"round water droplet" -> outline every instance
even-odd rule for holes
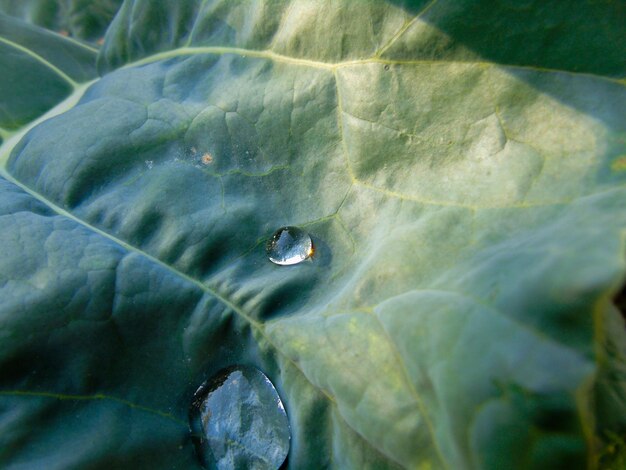
[[[249,366],[233,366],[219,372],[196,391],[190,410],[190,426],[195,447],[201,462],[205,468],[221,470],[232,469],[243,469],[276,470],[282,465],[289,451],[290,439],[290,431],[287,416],[282,402],[273,384],[261,371]]]
[[[268,242],[266,248],[269,259],[275,264],[284,265],[293,265],[301,262],[313,255],[314,249],[311,238],[308,233],[296,227],[289,226],[281,228],[275,232]]]

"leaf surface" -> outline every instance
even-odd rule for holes
[[[37,118],[70,95],[80,82],[88,81],[96,76],[95,67],[96,50],[70,39],[66,38],[0,13],[0,66],[4,72],[0,75],[0,137],[5,136]]]
[[[0,0],[0,12],[23,20],[29,23],[84,41],[96,42],[103,38],[105,31],[123,1],[121,0]]]
[[[546,43],[540,2],[498,2],[503,24],[495,22],[483,36],[509,34],[514,44],[528,44],[528,53],[501,42],[488,44],[459,21],[466,14],[488,28],[487,2],[190,2],[146,2],[125,2],[109,29],[98,60],[104,75],[85,90],[79,87],[51,116],[0,149],[3,167],[0,275],[3,348],[0,358],[1,461],[10,468],[45,461],[50,467],[194,468],[193,449],[186,430],[187,410],[196,387],[222,367],[240,363],[258,366],[274,382],[287,408],[292,430],[290,468],[502,468],[594,468],[607,432],[623,433],[626,425],[626,369],[623,322],[611,301],[624,277],[626,98],[620,52],[598,39],[589,47],[609,51],[600,58],[580,54],[588,26],[577,11],[550,8],[556,48],[542,55],[532,51]],[[317,250],[312,260],[290,268],[268,262],[263,245],[276,229],[289,224],[309,230]],[[623,12],[618,1],[604,12],[588,7],[599,37],[620,37],[613,17]],[[99,437],[83,445],[85,430],[97,430]],[[527,19],[509,30],[501,25],[521,16]]]

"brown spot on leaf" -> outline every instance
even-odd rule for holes
[[[213,161],[213,157],[207,152],[208,153],[204,153],[201,159],[202,163],[205,165],[211,164]]]

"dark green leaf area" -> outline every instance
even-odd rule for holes
[[[482,60],[503,64],[532,66],[618,77],[626,76],[626,64],[623,45],[626,40],[626,3],[622,1],[598,0],[577,3],[575,9],[569,2],[534,0],[435,0],[424,10],[422,1],[391,1],[420,16],[410,26],[399,40],[384,53],[385,57],[397,59],[412,59],[416,58],[455,61]]]
[[[246,332],[227,309],[193,285],[68,218],[54,213],[12,184],[0,178],[0,332],[2,347],[0,354],[0,460],[3,468],[34,467],[45,461],[45,468],[194,468],[196,462],[188,432],[187,412],[193,392],[207,373],[236,361],[262,365]]]
[[[73,87],[53,71],[35,59],[19,52],[10,46],[0,43],[0,66],[3,72],[0,78],[0,126],[8,130],[18,128],[39,116],[69,95]],[[45,92],[41,93],[41,79],[46,80]]]
[[[0,464],[7,468],[45,464],[46,468],[61,470],[70,467],[102,469],[114,468],[200,468],[190,438],[188,411],[196,388],[217,371],[232,364],[248,364],[260,368],[274,380],[282,396],[290,399],[285,404],[293,431],[289,461],[298,467],[314,469],[328,467],[332,453],[331,436],[323,432],[329,425],[341,430],[341,440],[353,450],[335,461],[363,468],[386,468],[390,463],[348,426],[320,392],[288,361],[278,369],[274,351],[253,335],[250,326],[211,293],[164,266],[55,211],[4,179],[0,179],[0,337],[3,347],[0,353]]]
[[[6,130],[14,130],[28,123],[41,115],[69,95],[75,88],[78,82],[83,82],[95,78],[95,51],[80,44],[40,28],[30,25],[12,17],[0,14],[0,83],[0,126]]]
[[[76,82],[83,82],[95,78],[95,50],[79,43],[38,27],[30,25],[12,17],[0,14],[0,42],[11,46],[22,53],[31,55],[45,66],[55,67]],[[49,81],[40,77],[40,83],[45,84]]]
[[[64,35],[68,35],[80,39],[94,42],[102,38],[110,22],[123,0],[0,0],[0,11],[28,22]]]
[[[15,17],[32,24],[40,26],[44,28],[53,30],[56,26],[58,7],[58,2],[54,0],[23,0],[19,1],[13,0],[0,0],[0,12]]]
[[[502,462],[510,462],[509,468],[524,469],[530,468],[579,469],[587,469],[587,463],[580,460],[579,456],[584,453],[584,442],[574,437],[573,433],[580,425],[572,416],[568,410],[575,405],[572,397],[545,396],[533,394],[514,386],[504,390],[501,399],[488,402],[483,405],[480,414],[473,425],[476,432],[470,444],[484,450],[489,449],[477,463],[477,467],[498,468]],[[490,423],[499,423],[499,431],[495,432]],[[512,450],[513,454],[505,454],[504,449]],[[555,454],[554,449],[560,450]]]

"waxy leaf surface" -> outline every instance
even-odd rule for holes
[[[54,50],[55,42],[41,50],[24,35],[18,54],[0,56],[18,74],[38,66],[39,95],[0,80],[0,176],[0,463],[3,468],[198,468],[186,417],[195,389],[208,377],[234,363],[260,368],[274,383],[286,407],[292,432],[288,468],[463,469],[595,468],[609,436],[626,432],[626,338],[623,321],[612,300],[623,284],[626,175],[625,9],[623,2],[590,2],[573,9],[558,2],[521,1],[159,1],[125,1],[110,25],[96,62],[100,75],[74,75],[75,64],[34,59]],[[267,260],[266,241],[283,226],[299,226],[311,235],[315,249],[312,259],[293,266],[278,266]],[[21,28],[51,34],[3,16],[1,34]],[[94,56],[77,59],[81,70],[94,70]]]

